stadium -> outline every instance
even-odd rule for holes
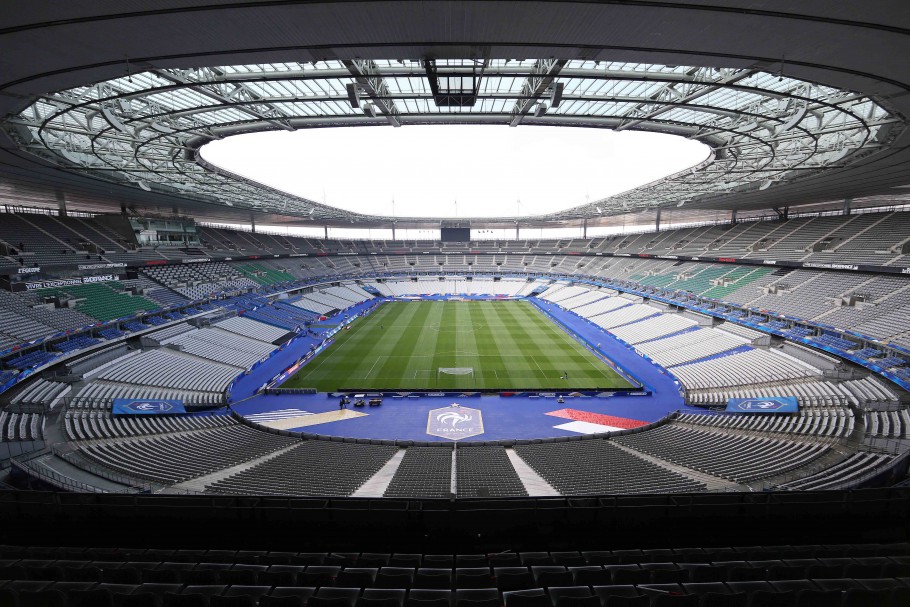
[[[6,11],[0,25],[0,507],[0,605],[22,606],[605,607],[616,605],[905,605],[910,603],[910,245],[910,10],[900,2],[666,1],[312,1],[56,3],[40,0]],[[507,150],[527,167],[512,180],[560,199],[538,213],[510,198],[485,215],[438,207],[433,213],[385,211],[370,159],[392,155],[394,134],[433,128],[476,137],[466,151],[442,136],[416,152],[439,165],[438,175],[396,170],[393,182],[424,181],[427,196],[498,171],[474,160],[508,133],[541,134],[533,148]],[[542,136],[550,131],[641,134],[698,144],[701,156],[680,169],[578,204],[571,186],[614,179]],[[343,137],[358,143],[331,151],[311,142],[300,172],[315,181],[325,155],[362,194],[351,204],[288,190],[213,159],[218,146],[271,134]]]

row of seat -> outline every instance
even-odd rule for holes
[[[15,607],[375,607],[764,607],[903,607],[910,603],[910,579],[861,579],[841,578],[771,582],[744,582],[553,587],[501,593],[494,589],[430,590],[327,588],[208,584],[192,585],[160,583],[134,584],[93,584],[89,582],[13,581],[0,588],[0,605]]]
[[[493,553],[454,554],[392,553],[337,551],[332,552],[273,550],[197,549],[61,546],[34,546],[0,545],[0,559],[15,560],[23,559],[53,561],[62,560],[148,561],[306,565],[327,565],[377,567],[389,566],[408,567],[449,567],[562,565],[567,566],[638,564],[657,562],[702,563],[780,559],[818,559],[884,557],[910,558],[910,542],[888,543],[727,546],[565,551],[505,551]]]
[[[627,584],[757,581],[777,581],[802,579],[910,577],[910,558],[863,557],[820,560],[802,559],[751,561],[723,561],[711,563],[660,563],[569,567],[550,565],[503,567],[416,568],[402,567],[344,567],[336,565],[275,565],[232,563],[195,563],[136,561],[129,562],[60,560],[49,563],[37,559],[0,563],[0,580],[55,580],[114,583],[247,584],[318,587],[425,589],[441,590],[494,588],[502,592],[538,588]]]

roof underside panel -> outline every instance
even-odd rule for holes
[[[558,225],[614,214],[660,208],[764,209],[893,192],[910,183],[910,135],[905,127],[910,108],[910,15],[904,0],[880,0],[871,11],[867,1],[783,0],[742,1],[594,2],[455,0],[448,2],[232,2],[159,0],[67,3],[32,0],[6,16],[0,34],[0,100],[0,179],[95,196],[106,192],[114,204],[127,199],[165,206],[312,218],[326,224],[388,224],[389,218],[353,214],[278,192],[200,164],[194,153],[205,141],[249,131],[354,125],[465,124],[551,125],[659,131],[695,138],[711,146],[714,155],[696,168],[620,195],[533,219]],[[476,87],[453,104],[434,91],[428,64],[434,66],[436,83]]]
[[[625,193],[533,219],[563,221],[699,203],[736,191],[762,190],[852,163],[880,150],[888,142],[879,134],[884,125],[891,139],[905,126],[902,120],[868,97],[759,70],[591,61],[527,60],[387,60],[257,64],[186,69],[158,69],[44,95],[5,125],[20,136],[24,126],[32,136],[21,147],[65,168],[149,191],[170,192],[240,208],[333,221],[376,222],[385,218],[355,214],[271,189],[204,164],[195,152],[207,141],[242,132],[334,126],[432,124],[562,125],[666,132],[698,139],[712,147],[712,156],[696,167]],[[468,105],[440,103],[440,96],[453,93],[472,97]]]

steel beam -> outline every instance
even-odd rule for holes
[[[354,78],[356,82],[369,97],[375,106],[379,108],[386,120],[394,127],[401,127],[400,113],[390,95],[389,89],[382,76],[378,67],[373,60],[344,60],[342,62]]]
[[[511,112],[510,128],[518,126],[547,89],[554,81],[568,61],[564,59],[550,59],[546,60],[540,59],[535,62],[534,68],[522,87],[519,99]]]

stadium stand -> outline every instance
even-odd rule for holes
[[[145,352],[106,371],[99,375],[99,379],[129,383],[208,392],[221,392],[237,373],[236,368],[204,362],[198,359],[171,353],[165,350],[155,350]]]
[[[145,418],[139,417],[115,417],[104,411],[82,410],[77,409],[68,410],[64,419],[66,433],[69,439],[74,441],[87,440],[99,440],[120,438],[137,437],[154,434],[169,434],[189,431],[210,429],[232,424],[231,418],[226,415],[212,415],[200,414],[183,417],[166,416]]]
[[[154,310],[160,306],[142,297],[131,296],[120,291],[123,287],[118,283],[107,284],[89,284],[72,286],[56,289],[48,289],[38,293],[50,296],[55,296],[64,300],[72,300],[77,310],[99,320],[106,321],[133,315],[138,312]]]
[[[452,450],[432,447],[408,447],[385,493],[385,497],[422,497],[437,498],[448,497],[452,492],[452,464],[453,454]]]
[[[270,343],[286,334],[287,332],[276,327],[243,317],[233,317],[217,323],[216,326],[227,331],[242,335],[246,335],[264,342]]]
[[[295,443],[296,439],[267,434],[236,423],[216,428],[140,438],[135,440],[111,441],[80,445],[79,453],[99,464],[118,473],[163,484],[173,484],[258,458]]]
[[[277,494],[299,496],[349,496],[371,477],[397,452],[398,448],[391,446],[337,443],[311,440],[297,444],[274,457],[205,487],[206,492],[248,495],[272,495]]]
[[[181,351],[203,358],[231,365],[243,369],[251,367],[256,361],[265,357],[275,350],[275,346],[230,332],[217,329],[199,329],[166,339],[164,343],[178,346]]]
[[[0,414],[0,441],[28,441],[41,439],[43,434],[43,415],[35,413],[18,413],[5,411]]]
[[[14,405],[45,405],[50,408],[53,408],[61,398],[69,393],[71,389],[70,385],[62,382],[50,381],[39,378],[29,384],[17,394],[10,399],[10,403]]]
[[[614,493],[665,493],[677,491],[697,491],[706,489],[705,484],[663,467],[623,450],[606,440],[596,439],[563,444],[541,444],[515,445],[515,452],[539,474],[564,495],[590,495]]]
[[[385,604],[420,605],[419,601],[440,600],[461,605],[500,603],[513,606],[531,603],[548,607],[572,604],[634,605],[717,604],[740,606],[768,603],[843,605],[901,605],[909,594],[899,580],[906,568],[906,543],[883,544],[778,545],[739,547],[702,547],[559,550],[527,550],[497,554],[449,554],[351,551],[334,549],[305,551],[277,550],[142,548],[128,550],[4,545],[1,549],[10,583],[1,596],[18,604],[80,605],[85,604],[156,604],[160,597],[166,605],[188,604],[237,605],[369,604],[376,600]]]
[[[261,285],[270,285],[279,284],[292,281],[296,278],[285,271],[267,267],[262,264],[237,264],[236,270]]]
[[[256,282],[248,278],[243,274],[234,270],[233,266],[220,262],[211,262],[188,266],[178,265],[155,266],[144,269],[150,278],[192,300],[202,299],[218,293],[243,291],[258,286]]]
[[[782,484],[782,488],[797,490],[817,490],[821,489],[828,490],[849,487],[855,482],[857,478],[874,472],[879,468],[893,459],[893,455],[881,453],[859,452],[845,457],[841,462],[816,474],[807,476],[795,481]]]
[[[689,429],[673,424],[668,424],[649,432],[619,437],[615,439],[620,444],[665,460],[740,483],[748,483],[763,478],[773,477],[808,464],[825,454],[829,447],[815,443],[801,443],[776,439],[743,436],[727,433]]]
[[[849,440],[860,430],[868,447],[879,448],[885,440],[887,453],[871,468],[884,467],[894,458],[894,442],[908,437],[900,396],[872,376],[830,377],[812,356],[802,357],[768,342],[768,333],[730,321],[720,322],[612,288],[544,277],[465,280],[456,276],[372,280],[364,272],[475,271],[487,262],[444,253],[439,243],[361,243],[270,237],[205,228],[208,237],[257,251],[354,252],[344,258],[280,259],[144,267],[138,278],[41,292],[0,293],[8,304],[0,331],[14,345],[143,310],[149,314],[99,330],[49,342],[49,348],[5,358],[6,369],[35,367],[56,360],[55,350],[75,353],[100,345],[100,339],[120,339],[127,331],[144,331],[173,322],[144,336],[153,349],[109,351],[79,368],[84,383],[75,385],[39,378],[11,393],[10,404],[40,406],[72,401],[66,414],[66,436],[74,441],[126,439],[154,433],[152,427],[128,427],[108,415],[111,398],[178,398],[193,406],[222,404],[224,388],[240,373],[276,349],[272,343],[318,317],[381,295],[445,294],[526,295],[533,293],[597,324],[671,372],[686,389],[686,401],[700,406],[721,406],[730,398],[795,395],[804,409],[798,416],[729,421],[727,417],[683,415],[667,428],[579,447],[573,444],[515,446],[518,456],[538,450],[568,457],[573,449],[592,449],[604,461],[619,461],[647,474],[652,481],[601,479],[591,485],[565,483],[568,493],[661,491],[738,483],[798,477],[801,469],[814,479],[830,464],[840,487],[868,477],[847,464],[837,465],[819,441]],[[580,267],[563,252],[599,250],[632,251],[655,236],[589,241],[484,242],[480,248],[495,255],[496,270],[563,272],[598,278],[619,287],[675,289],[673,298],[690,301],[680,289],[728,301],[764,305],[839,322],[868,320],[873,333],[902,331],[891,322],[875,323],[881,313],[900,310],[906,279],[842,274],[813,269],[791,271],[648,259],[604,258],[595,266]],[[458,449],[453,480],[451,451],[434,447],[408,447],[386,491],[387,497],[447,496],[454,485],[459,495],[525,496],[502,446]],[[737,228],[676,230],[659,237],[667,251],[733,251],[750,237],[784,228],[762,222]],[[863,360],[900,369],[906,361],[860,340],[844,339],[840,332],[807,332],[783,320],[757,326],[852,352]],[[255,288],[262,290],[219,301],[217,307],[239,315],[217,320],[209,327],[191,327],[178,312],[158,311],[161,305],[184,305],[183,315],[217,309],[209,304],[185,305],[192,299]],[[312,477],[291,478],[299,495],[318,495],[323,482],[328,495],[351,495],[370,475],[332,485],[327,467],[314,466]],[[710,462],[678,458],[668,438],[680,433],[699,446],[722,435],[723,450]],[[100,231],[83,228],[84,219],[54,218],[47,233],[38,231],[44,241],[65,235],[64,229],[96,239],[95,247],[114,249]],[[266,296],[279,284],[291,287],[333,274],[359,280],[316,286],[285,300],[270,301]],[[289,470],[304,455],[303,447],[296,447],[248,468]],[[234,481],[253,490],[256,475],[243,470],[196,489],[216,493]],[[843,220],[813,224],[828,236],[860,239]],[[730,462],[747,448],[761,454],[762,471],[732,467]],[[800,222],[794,220],[780,251],[818,237],[798,234]],[[431,255],[370,255],[397,247],[440,251]],[[44,302],[50,297],[64,302],[77,296],[76,308],[56,308]],[[173,419],[155,427],[179,432],[194,432]],[[560,471],[538,472],[555,487]],[[690,478],[678,470],[697,468],[706,476]],[[8,436],[38,436],[19,432],[19,419]],[[807,296],[823,306],[799,306]],[[853,407],[863,407],[861,426]],[[682,242],[695,233],[699,242]],[[842,456],[859,458],[864,450]],[[870,218],[852,226],[869,226]]]
[[[756,417],[720,414],[700,414],[682,413],[676,419],[677,423],[718,428],[726,428],[767,433],[782,433],[805,434],[821,437],[846,438],[854,433],[855,416],[852,410],[846,407],[818,407],[820,408],[805,409],[798,414],[794,415]]]
[[[0,289],[0,313],[2,313],[2,332],[17,342],[29,341],[61,331],[77,329],[95,323],[94,319],[79,312],[68,308],[56,308],[51,305],[45,304],[32,294],[20,296]]]
[[[456,477],[457,497],[480,497],[526,496],[527,492],[508,457],[505,447],[500,446],[476,446],[456,449]]]

